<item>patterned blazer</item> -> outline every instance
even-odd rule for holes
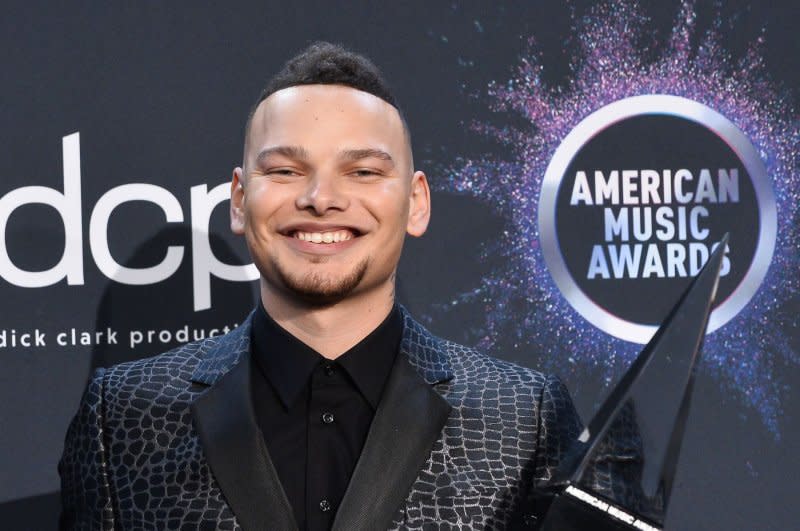
[[[251,317],[231,333],[183,346],[154,357],[95,371],[67,433],[59,471],[62,481],[61,529],[296,530],[291,507],[283,491],[254,416],[250,392],[251,357],[249,351]],[[404,329],[400,349],[348,488],[335,517],[333,529],[345,531],[391,529],[521,529],[532,523],[527,502],[533,486],[547,482],[570,442],[576,438],[581,426],[565,388],[556,378],[484,355],[475,350],[435,337],[403,311]]]

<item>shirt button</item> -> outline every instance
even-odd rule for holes
[[[322,512],[326,512],[331,511],[332,507],[330,503],[327,499],[320,500],[319,507]]]
[[[333,423],[335,419],[333,414],[329,412],[326,412],[322,414],[322,420],[325,424],[329,424]]]
[[[333,376],[335,372],[335,370],[333,366],[327,363],[324,367],[324,372],[326,376]]]

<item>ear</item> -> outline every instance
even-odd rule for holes
[[[407,227],[407,233],[412,236],[417,237],[422,236],[426,231],[430,219],[431,209],[431,204],[430,191],[426,176],[423,172],[417,170],[412,177],[410,194],[409,199],[409,213]]]
[[[241,167],[236,167],[233,171],[231,186],[230,211],[230,221],[231,231],[235,234],[240,235],[244,233],[245,227],[244,194],[245,194],[242,176],[243,171]]]

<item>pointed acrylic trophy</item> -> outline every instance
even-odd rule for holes
[[[538,531],[660,531],[663,527],[688,412],[695,371],[712,303],[717,289],[720,268],[728,239],[727,233],[655,334],[619,382],[562,461],[548,486],[534,496],[535,514],[533,523]]]

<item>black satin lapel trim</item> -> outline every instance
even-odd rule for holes
[[[250,385],[251,356],[247,355],[192,404],[192,409],[198,433],[209,464],[228,503],[245,531],[261,531],[266,529],[284,531],[297,529],[292,510],[280,483],[277,473],[269,457],[265,443],[257,425],[251,400]]]
[[[371,531],[387,529],[426,461],[434,443],[438,438],[451,410],[450,405],[426,383],[410,364],[404,355],[398,355],[383,396],[376,412],[360,457],[333,524],[333,531]]]

